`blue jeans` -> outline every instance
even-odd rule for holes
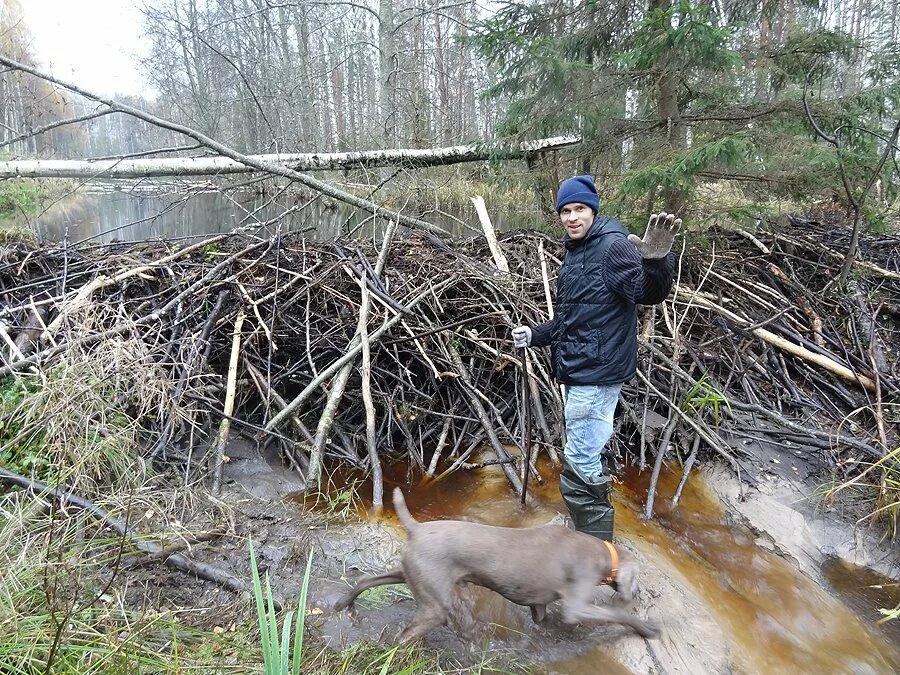
[[[565,458],[589,481],[593,481],[603,472],[601,453],[612,436],[614,414],[622,384],[615,385],[579,385],[567,386],[565,406],[566,440],[564,451]]]

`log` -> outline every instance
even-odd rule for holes
[[[161,549],[156,552],[146,552],[146,555],[123,558],[121,564],[122,569],[129,569],[164,560],[173,554],[189,548],[195,544],[206,542],[225,536],[228,532],[223,528],[216,528],[208,531],[186,536],[181,536],[175,541],[160,542]]]
[[[390,166],[423,167],[482,161],[496,157],[507,159],[523,158],[535,152],[560,149],[580,142],[580,136],[568,135],[508,144],[493,145],[481,143],[426,149],[387,149],[334,153],[296,153],[247,155],[254,163],[278,166],[297,171],[312,171],[386,167]],[[13,177],[34,178],[130,179],[175,176],[180,177],[248,173],[259,169],[226,156],[205,156],[199,157],[93,160],[16,160],[0,162],[0,180]]]
[[[10,483],[31,491],[36,495],[51,497],[63,505],[71,505],[84,510],[96,519],[109,527],[121,536],[126,537],[137,549],[152,555],[160,553],[163,549],[162,545],[145,537],[128,526],[123,522],[92,502],[68,491],[50,487],[42,483],[27,478],[0,466],[0,480]],[[212,565],[195,561],[180,553],[173,553],[164,559],[165,564],[173,568],[216,583],[235,592],[249,591],[248,584],[225,571]]]
[[[875,392],[876,386],[874,380],[845,366],[831,359],[783,338],[763,328],[750,326],[747,320],[728,310],[700,294],[681,286],[676,291],[676,296],[682,296],[689,301],[718,313],[743,328],[748,328],[750,333],[770,344],[803,360],[817,365],[849,381],[859,385],[871,392]]]
[[[431,460],[425,475],[428,480],[433,478],[444,448],[446,446],[452,417],[448,416],[444,421],[437,445],[432,456]]]
[[[701,439],[699,435],[695,435],[694,438],[691,451],[684,465],[682,478],[680,480],[672,500],[672,508],[674,509],[678,504],[694,463],[695,463],[700,444]]]
[[[360,371],[361,379],[361,391],[365,412],[366,444],[373,484],[373,506],[376,511],[381,511],[383,507],[383,484],[381,466],[377,450],[375,410],[371,387],[371,358],[369,346],[367,325],[369,313],[369,297],[365,276],[360,281],[362,304],[359,315],[358,333],[361,339],[362,349],[362,355]]]
[[[10,336],[6,328],[6,324],[0,319],[0,337],[10,349],[10,357],[9,362],[20,360],[24,360],[26,358],[17,345]],[[7,363],[7,359],[3,357],[3,352],[0,352],[0,360]]]
[[[328,394],[325,406],[318,421],[314,440],[310,454],[310,464],[307,488],[318,487],[321,481],[322,464],[324,456],[324,448],[334,421],[335,414],[345,391],[354,360],[348,360],[341,368],[331,383],[331,388]],[[352,353],[355,357],[356,353],[362,349],[362,343],[358,334],[356,334],[348,347],[348,354]],[[271,426],[278,416],[269,422]],[[279,415],[284,413],[287,408],[283,408]]]
[[[664,429],[658,446],[649,486],[644,510],[642,514],[643,519],[648,520],[652,518],[653,514],[655,495],[659,477],[664,459],[667,453],[668,447],[670,440],[678,421],[677,415],[672,415]]]
[[[476,196],[471,198],[478,216],[496,266],[501,272],[509,274],[509,264],[498,243],[495,230],[486,209],[484,199],[480,196]]]

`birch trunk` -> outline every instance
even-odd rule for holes
[[[96,178],[115,179],[215,175],[252,172],[259,170],[226,156],[191,158],[162,158],[111,160],[24,160],[0,162],[0,179],[16,177],[31,178]],[[269,154],[248,156],[254,161],[275,164],[298,171],[335,170],[366,167],[370,168],[399,165],[418,167],[442,165],[487,160],[491,154],[489,146],[473,144],[430,149],[407,149],[328,153]],[[540,150],[556,149],[575,144],[581,140],[575,136],[562,136],[525,142],[502,148],[501,155],[510,159],[522,157]]]

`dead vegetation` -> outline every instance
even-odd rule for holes
[[[279,443],[286,460],[312,484],[318,483],[324,458],[376,470],[381,461],[404,459],[430,475],[466,467],[476,447],[490,446],[515,490],[521,490],[521,467],[515,468],[523,409],[519,383],[522,355],[513,351],[508,335],[512,325],[546,320],[548,295],[563,251],[550,236],[518,232],[500,237],[511,273],[498,273],[483,237],[447,242],[425,233],[385,238],[380,246],[358,241],[315,243],[291,234],[261,239],[223,234],[189,246],[162,242],[130,247],[35,247],[26,242],[5,247],[0,275],[5,362],[0,371],[16,387],[30,387],[79,353],[104,366],[94,373],[73,373],[86,389],[72,398],[102,400],[107,408],[80,421],[87,434],[118,434],[112,420],[128,418],[132,444],[144,460],[197,481],[226,460],[216,439],[225,425],[264,444]],[[741,451],[743,437],[788,446],[834,469],[838,478],[850,477],[863,464],[882,461],[896,446],[892,425],[898,378],[893,357],[900,279],[900,239],[886,235],[865,239],[849,293],[834,286],[848,232],[836,224],[794,220],[755,232],[715,229],[691,237],[680,259],[678,286],[664,305],[642,312],[640,373],[623,397],[620,438],[635,440],[635,461],[659,464],[670,446],[677,449],[688,470],[696,457],[716,453],[738,469],[751,466]],[[534,446],[557,460],[561,433],[561,394],[551,379],[547,353],[532,352]],[[364,380],[358,364],[365,334],[370,363]],[[367,416],[363,392],[371,388],[372,409]],[[114,397],[103,387],[113,380],[120,395]],[[361,288],[370,299],[364,312]]]

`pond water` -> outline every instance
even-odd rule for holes
[[[279,226],[282,231],[301,231],[313,239],[330,239],[350,233],[371,236],[381,231],[386,223],[373,220],[371,214],[343,205],[310,198],[305,193],[261,194],[252,189],[230,190],[197,189],[187,191],[164,185],[115,183],[83,188],[48,205],[28,219],[28,225],[43,239],[53,241],[108,243],[114,241],[126,242],[160,238],[173,239],[217,234],[240,229],[265,236],[274,233]],[[407,209],[406,214],[419,216],[455,235],[477,231],[478,222],[473,209],[454,208],[448,211],[417,214]],[[537,212],[525,211],[513,214],[490,213],[495,227],[499,231],[533,222],[538,218]]]

